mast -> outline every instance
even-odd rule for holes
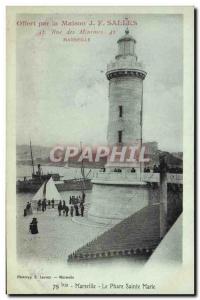
[[[45,199],[46,198],[46,194],[47,182],[49,181],[46,180],[44,185],[43,192],[43,198]]]
[[[81,172],[83,179],[83,183],[82,188],[83,186],[82,190],[82,194],[84,192],[85,184],[85,175],[83,162],[83,158],[82,157],[81,166]],[[81,154],[82,156],[82,142],[80,142]]]
[[[140,130],[141,130],[140,133],[140,152],[141,152],[143,140],[143,84],[142,87],[142,95],[141,104],[140,119],[140,127],[141,125]],[[140,163],[140,180],[141,182],[142,165],[141,160]]]
[[[33,174],[35,174],[34,169],[34,164],[32,151],[31,139],[30,142],[30,146],[31,158],[33,171]]]

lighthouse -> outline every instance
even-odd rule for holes
[[[118,47],[118,51],[114,61],[107,65],[107,69],[106,76],[109,82],[109,90],[108,94],[109,108],[109,115],[107,131],[107,141],[109,146],[117,149],[117,154],[114,160],[108,157],[105,172],[99,172],[93,180],[92,202],[88,212],[88,217],[96,222],[108,224],[114,224],[125,218],[129,215],[139,210],[148,204],[149,195],[147,183],[141,180],[141,164],[138,162],[123,162],[119,157],[120,150],[125,146],[141,146],[142,142],[142,122],[143,100],[143,81],[146,76],[142,63],[139,62],[135,52],[136,40],[130,34],[127,27],[124,35],[117,40]],[[132,173],[133,166],[135,172]]]
[[[142,142],[142,122],[143,100],[143,80],[145,79],[146,73],[142,65],[139,61],[135,52],[136,41],[129,33],[128,27],[124,35],[117,41],[118,45],[118,53],[115,57],[115,61],[108,64],[107,69],[106,76],[109,81],[109,93],[108,97],[109,101],[109,118],[107,136],[108,145],[112,147],[115,145],[120,149],[124,146],[141,146]],[[136,167],[136,171],[139,167],[139,164],[130,164],[120,163],[116,157],[115,163],[110,163],[108,160],[107,167],[121,166],[122,167]]]
[[[147,73],[143,69],[142,64],[138,62],[138,60],[135,51],[136,40],[129,34],[128,28],[123,36],[118,40],[118,53],[115,57],[115,61],[108,64],[106,75],[109,82],[109,118],[107,138],[109,145],[118,144],[130,144],[141,141],[142,137],[142,125],[143,81]]]

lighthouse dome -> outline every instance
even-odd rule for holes
[[[135,56],[135,47],[136,41],[129,33],[128,27],[125,31],[125,35],[123,36],[117,41],[118,45],[118,56],[117,54],[116,59],[120,59],[122,57],[131,56]]]
[[[125,35],[124,35],[120,38],[119,39],[117,42],[118,43],[122,42],[133,41],[135,44],[136,42],[136,40],[129,34],[129,30],[128,27],[125,31]]]

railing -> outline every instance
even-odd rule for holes
[[[132,172],[134,173],[124,171],[120,172],[107,171],[105,172],[98,172],[94,178],[94,179],[106,181],[111,181],[138,182],[142,181],[149,182],[159,182],[160,180],[160,174],[158,173],[141,173]]]
[[[159,183],[160,181],[160,173],[152,173],[154,172],[146,173],[132,172],[125,170],[121,169],[123,170],[120,172],[113,172],[115,171],[106,170],[105,172],[101,171],[100,171],[94,176],[93,180],[99,180],[111,182],[111,181],[130,182],[138,182],[140,181],[154,183]],[[183,174],[177,174],[167,173],[167,182],[169,183],[182,184],[183,180]]]
[[[129,61],[124,60],[120,60],[120,61],[113,62],[108,64],[107,67],[107,71],[110,71],[114,69],[121,69],[125,68],[132,69],[143,69],[143,65],[140,63],[133,61],[127,60]]]

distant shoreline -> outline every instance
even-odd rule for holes
[[[34,161],[35,167],[38,163],[39,164],[42,166],[48,166],[61,167],[65,167],[66,165],[66,164],[62,162],[63,163],[53,163],[49,161],[50,162],[39,161],[39,160],[35,162]],[[85,163],[84,166],[84,168],[95,169],[99,169],[105,166],[103,165],[99,165],[92,163]],[[31,161],[27,160],[17,160],[16,163],[17,166],[23,165],[30,166],[32,165]],[[82,167],[81,163],[69,163],[68,166],[70,168],[80,168]]]

